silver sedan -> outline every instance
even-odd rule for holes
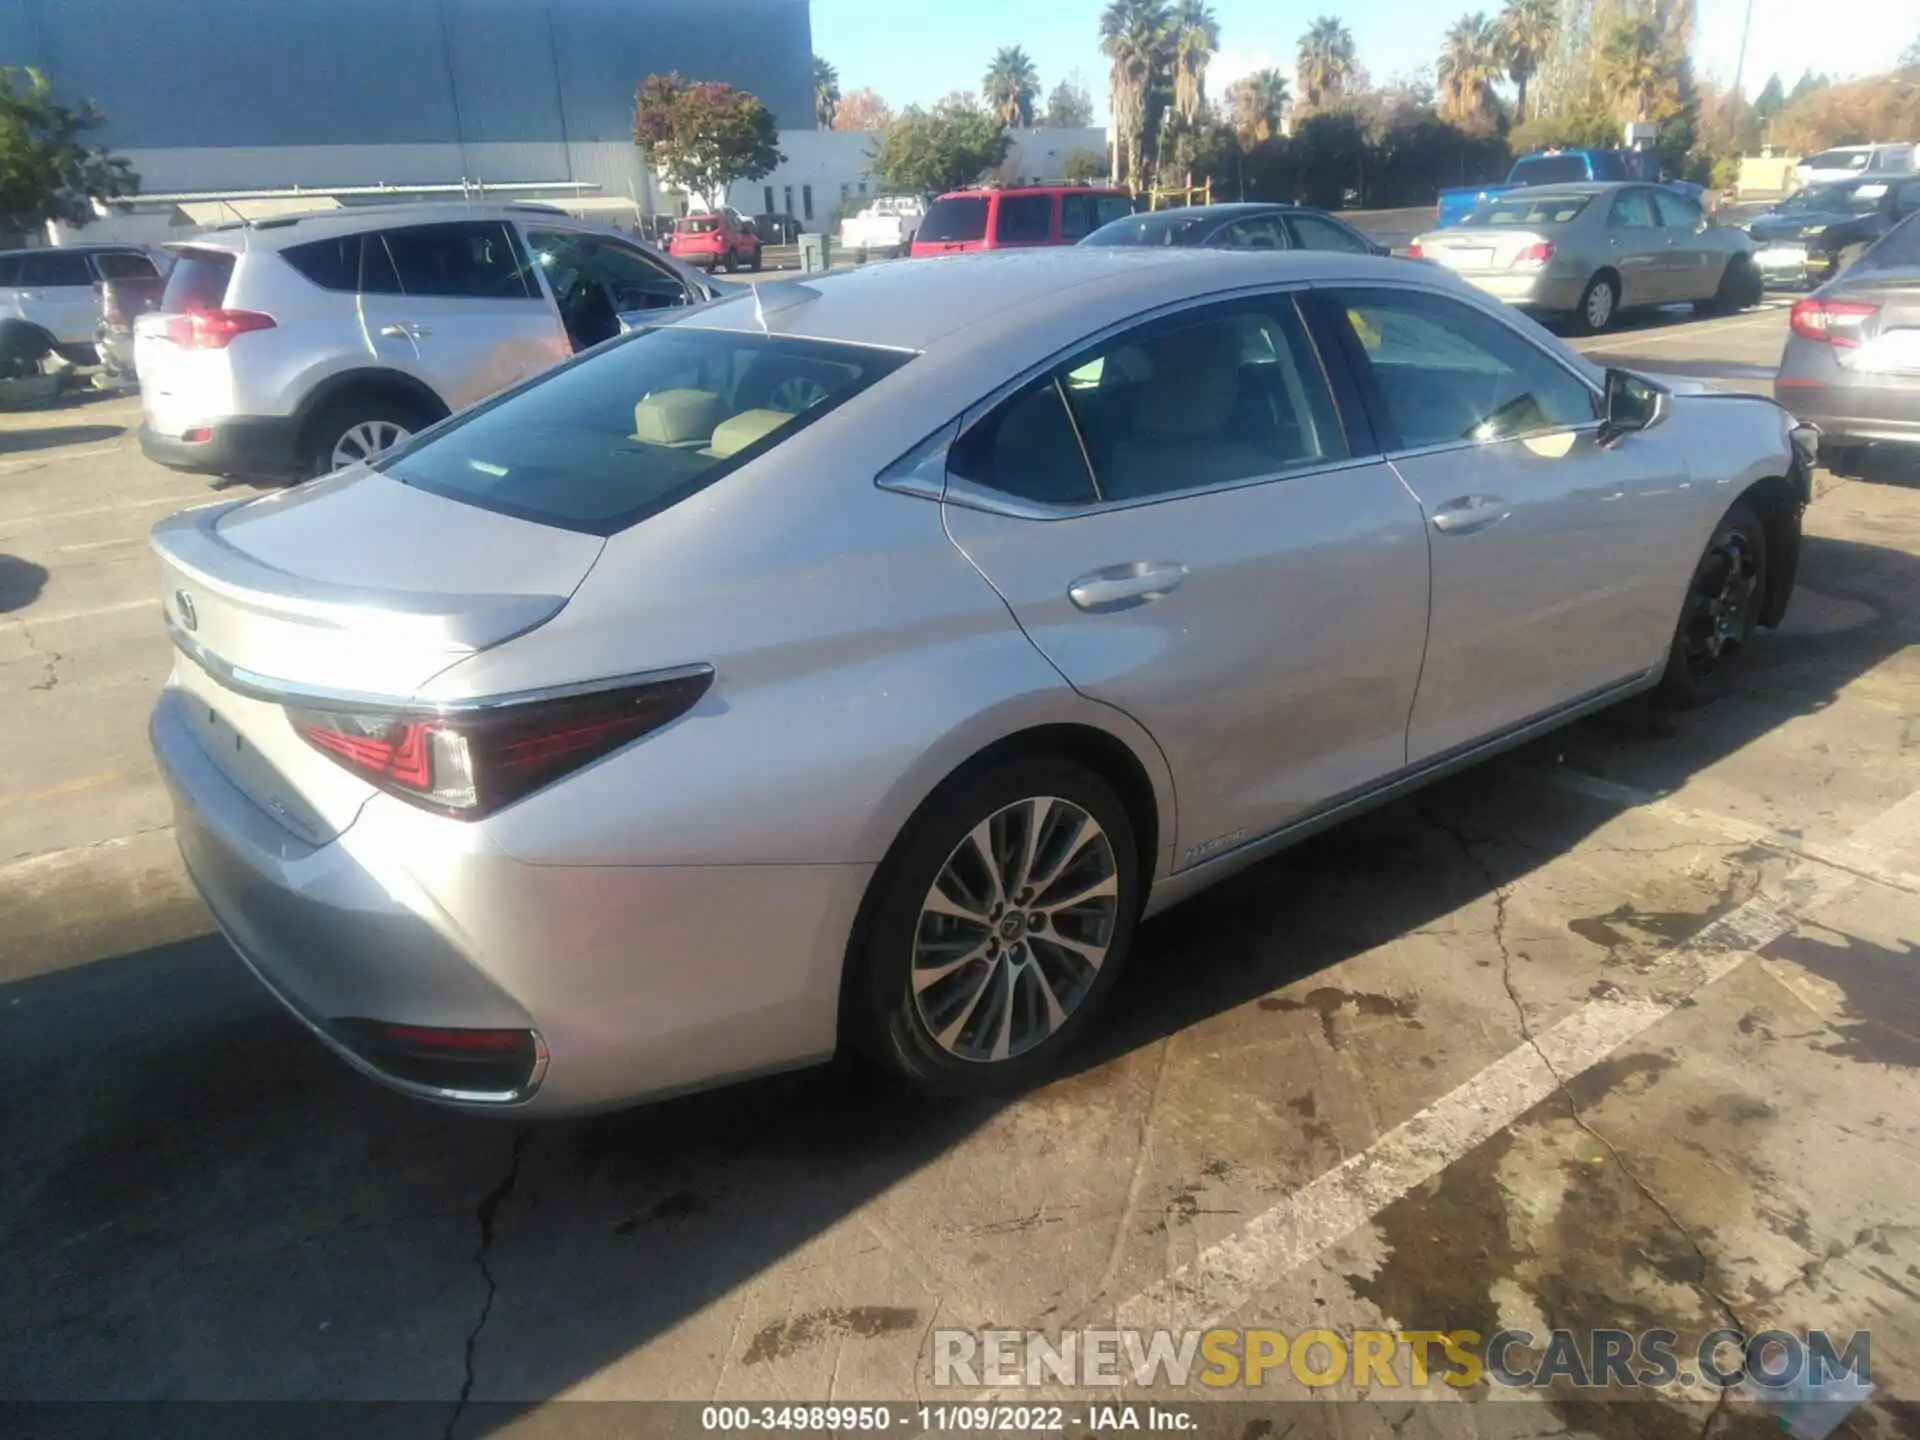
[[[416,436],[391,454],[276,496],[181,513],[155,529],[176,663],[151,721],[186,863],[232,944],[270,990],[350,1063],[398,1089],[457,1106],[555,1112],[607,1106],[859,1051],[929,1091],[964,1094],[1031,1082],[1083,1037],[1132,948],[1136,923],[1320,828],[1600,707],[1656,687],[1678,702],[1708,694],[1788,603],[1809,483],[1791,419],[1768,399],[1695,395],[1592,366],[1534,325],[1436,269],[1358,255],[1085,248],[862,268],[676,312]]]
[[[1538,313],[1566,317],[1580,330],[1605,330],[1623,310],[1682,302],[1727,312],[1758,304],[1765,288],[1748,235],[1738,229],[1715,225],[1692,201],[1669,187],[1628,183],[1595,183],[1533,187],[1507,192],[1483,202],[1458,226],[1420,236],[1413,252],[1455,272],[1497,298]]]

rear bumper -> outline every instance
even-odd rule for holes
[[[304,475],[297,423],[292,417],[239,417],[188,432],[206,438],[196,439],[161,434],[143,422],[139,441],[145,457],[174,469],[193,473],[274,477],[298,477]]]
[[[1486,293],[1517,307],[1551,313],[1572,312],[1578,308],[1584,286],[1580,278],[1567,278],[1542,271],[1527,273],[1461,271],[1460,277]]]
[[[1775,399],[1797,418],[1818,428],[1822,450],[1830,453],[1835,446],[1874,442],[1920,444],[1920,376],[1903,384],[1865,384],[1822,357],[1807,361],[1794,353],[1801,347],[1790,345],[1775,384]]]
[[[596,1110],[825,1059],[836,1045],[840,965],[873,865],[562,866],[523,863],[507,856],[479,826],[443,819],[377,795],[342,835],[316,847],[296,838],[232,783],[200,746],[184,707],[198,702],[170,685],[153,711],[150,738],[174,804],[177,842],[189,873],[226,936],[269,991],[354,1068],[405,1094],[472,1111],[556,1114]],[[534,1059],[521,1084],[474,1093],[397,1074],[355,1037],[364,1032],[353,1022],[456,1029],[525,1031],[533,1037]]]

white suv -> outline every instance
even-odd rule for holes
[[[621,331],[623,313],[704,302],[722,288],[628,237],[535,205],[416,204],[348,209],[220,227],[169,247],[177,257],[159,310],[136,321],[135,352],[143,399],[142,450],[163,465],[195,472],[269,478],[318,475],[369,457],[453,413]]]
[[[0,353],[41,355],[52,349],[75,363],[94,364],[96,330],[101,318],[97,282],[109,279],[153,279],[161,273],[152,257],[134,245],[87,245],[67,247],[48,247],[0,252]]]
[[[1843,181],[1863,174],[1887,172],[1896,173],[1911,171],[1916,168],[1916,149],[1905,142],[1837,147],[1801,160],[1795,167],[1795,177],[1802,187]]]

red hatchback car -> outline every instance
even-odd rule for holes
[[[677,219],[667,249],[671,256],[710,271],[721,268],[731,272],[742,267],[756,271],[761,268],[761,242],[752,225],[731,209],[721,212],[689,215]]]
[[[1134,212],[1134,198],[1124,190],[1070,186],[1034,186],[1017,188],[964,190],[943,195],[927,210],[910,251],[915,258],[1002,248],[1073,245],[1099,227]]]

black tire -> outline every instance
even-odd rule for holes
[[[1608,328],[1618,316],[1621,293],[1618,281],[1605,271],[1595,274],[1584,289],[1571,320],[1571,329],[1578,334],[1598,333]],[[1602,318],[1594,319],[1594,295],[1603,288],[1609,296]]]
[[[1709,300],[1697,303],[1695,308],[1703,313],[1715,315],[1726,315],[1756,306],[1764,297],[1764,278],[1751,260],[1742,254],[1730,259],[1724,270],[1715,295]]]
[[[738,266],[737,253],[729,248],[725,253],[722,262],[722,267],[727,274],[736,273]]]
[[[334,455],[349,432],[360,426],[393,426],[410,436],[433,422],[433,418],[425,414],[416,406],[375,394],[362,397],[350,396],[330,403],[306,425],[303,459],[307,476],[319,476],[343,467],[335,464]]]
[[[0,375],[19,376],[38,373],[40,361],[57,349],[52,337],[38,327],[22,321],[8,321],[0,324]]]
[[[763,246],[756,245],[752,250],[748,269],[752,272],[761,272],[763,261]]]
[[[993,1094],[1028,1085],[1054,1069],[1071,1050],[1110,992],[1130,948],[1142,898],[1140,865],[1132,820],[1111,787],[1087,767],[1061,757],[1015,758],[956,776],[926,801],[904,830],[875,876],[849,951],[843,990],[843,1032],[853,1048],[920,1091],[953,1098]],[[1057,934],[1087,942],[1106,934],[1105,958],[1094,968],[1016,914],[1003,914],[997,923],[946,918],[923,909],[949,865],[980,854],[967,837],[982,824],[1007,850],[1007,868],[1017,867],[1026,831],[1023,802],[1050,799],[1034,869],[1059,856],[1086,817],[1105,833],[1086,842],[1015,911],[1103,879],[1110,862],[1115,891],[1109,911],[1104,900],[1090,902],[1077,917],[1063,905]],[[973,948],[992,943],[994,956],[929,967],[949,972],[915,992],[916,960]],[[1000,1049],[1015,1023],[1003,1016],[1021,1016],[1024,1051],[1007,1042],[1005,1058],[967,1057],[957,1050]],[[1066,1018],[1036,1035],[1042,996],[1059,998]],[[944,1022],[949,1044],[937,1039],[930,1013]],[[998,948],[1011,923],[1020,927],[1020,937]]]
[[[1691,576],[1657,694],[1662,703],[1678,708],[1693,708],[1723,695],[1745,656],[1765,597],[1768,572],[1765,527],[1745,500],[1736,502],[1718,524]]]

